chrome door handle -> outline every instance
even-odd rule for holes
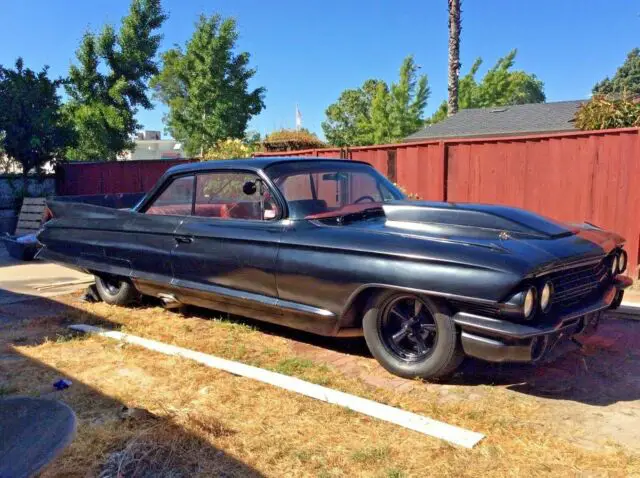
[[[193,242],[193,237],[189,236],[175,236],[174,238],[177,244],[189,244]]]

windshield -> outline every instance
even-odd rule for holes
[[[293,219],[309,219],[335,216],[381,206],[382,203],[405,198],[403,194],[383,176],[369,165],[347,161],[308,161],[279,163],[269,167],[265,171],[286,199],[289,209],[289,217]]]

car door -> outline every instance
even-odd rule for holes
[[[173,277],[171,254],[176,245],[175,233],[179,225],[190,215],[193,208],[193,195],[196,177],[192,174],[171,178],[165,187],[161,189],[157,195],[144,205],[136,216],[132,229],[131,240],[128,249],[133,267],[132,277],[136,280],[141,291],[147,293],[145,286],[150,287],[157,285],[169,285]]]
[[[252,308],[277,305],[277,290],[275,276],[275,267],[279,242],[283,226],[279,218],[279,209],[268,193],[261,195],[260,190],[264,187],[256,173],[239,171],[217,171],[197,174],[193,215],[185,219],[179,226],[175,234],[176,244],[172,252],[173,284],[184,293],[192,295],[191,302],[196,298],[212,301],[222,301]],[[254,193],[247,194],[243,189],[244,184],[256,184]]]

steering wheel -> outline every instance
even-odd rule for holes
[[[373,202],[377,202],[376,201],[373,197],[368,195],[363,195],[365,196],[362,196],[355,201],[354,200],[354,204],[357,204],[361,202],[361,201],[368,200],[373,203]]]

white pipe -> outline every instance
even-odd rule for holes
[[[614,312],[619,312],[623,313],[636,314],[640,313],[640,303],[633,301],[627,301],[623,300],[620,305],[618,309],[614,309],[613,313]]]
[[[220,358],[203,353],[124,333],[104,329],[88,325],[79,324],[68,327],[74,330],[95,334],[140,346],[161,353],[190,359],[205,365],[237,375],[249,378],[329,403],[334,404],[428,435],[448,441],[466,448],[471,448],[484,438],[484,435],[373,401],[304,381],[300,379],[269,371],[256,367]]]

